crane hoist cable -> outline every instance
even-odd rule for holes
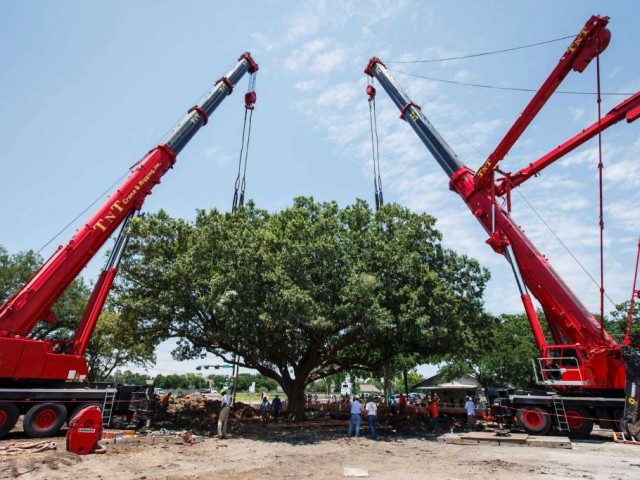
[[[481,84],[457,81],[448,79],[436,78],[432,77],[389,68],[388,71],[411,77],[419,78],[430,81],[456,85],[480,88],[500,90],[504,91],[527,92],[537,92],[538,90],[534,88],[506,87],[489,84]],[[597,92],[580,91],[556,90],[554,93],[556,95],[560,94],[567,95],[595,95]],[[601,92],[600,95],[605,96],[631,96],[635,93],[625,92]]]
[[[597,97],[598,131],[598,166],[599,206],[599,229],[600,243],[599,248],[600,252],[600,284],[599,288],[600,294],[600,311],[601,333],[603,337],[605,333],[604,326],[604,296],[605,292],[604,283],[604,226],[603,203],[603,172],[602,149],[602,129],[600,128],[602,119],[601,108],[601,83],[600,60],[601,42],[600,33],[596,36],[596,81]]]
[[[252,117],[257,99],[255,90],[256,80],[256,73],[250,74],[248,89],[245,95],[245,107],[242,137],[242,143],[240,151],[237,175],[235,182],[233,199],[232,204],[232,212],[236,212],[238,208],[244,205],[245,190],[246,184],[246,174],[252,123]],[[239,373],[239,356],[236,352],[233,359],[233,368],[232,375],[233,379],[232,396],[232,403],[235,403],[236,397]]]
[[[244,120],[242,134],[242,143],[239,158],[237,176],[235,181],[234,194],[232,204],[232,212],[236,212],[237,208],[244,205],[244,201],[246,182],[246,173],[249,150],[253,112],[255,108],[255,103],[257,99],[255,90],[256,78],[256,73],[250,74],[248,90],[245,96],[245,105]]]
[[[375,102],[376,90],[374,86],[373,79],[368,79],[368,83],[366,88],[366,92],[368,96],[369,113],[372,147],[372,159],[374,174],[374,194],[376,211],[380,209],[384,204],[380,171],[379,154],[379,146],[377,126],[377,119]]]
[[[640,290],[636,290],[638,273],[638,270],[640,262],[640,238],[639,236],[637,251],[635,270],[633,280],[633,284],[628,315],[627,324],[623,345],[627,346],[631,344],[631,327],[633,315],[634,314],[635,298],[640,298]]]
[[[464,55],[451,57],[426,59],[408,60],[399,60],[395,61],[391,60],[384,60],[384,64],[405,64],[428,63],[441,62],[455,60],[467,59],[504,53],[543,45],[575,37],[575,35],[570,35],[549,40],[523,45],[509,48]]]

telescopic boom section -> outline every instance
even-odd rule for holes
[[[137,163],[132,173],[111,197],[102,205],[98,211],[73,237],[65,246],[61,246],[52,256],[17,293],[0,308],[0,337],[20,337],[28,335],[39,320],[51,322],[56,320],[50,309],[58,298],[118,227],[132,211],[140,209],[144,201],[161,178],[175,163],[177,155],[203,125],[207,124],[208,118],[232,91],[234,86],[247,72],[254,73],[259,68],[248,52],[240,57],[237,64],[223,77],[217,81],[211,89],[176,125],[161,142]]]
[[[546,258],[540,253],[507,213],[497,202],[490,186],[476,183],[473,172],[462,164],[450,147],[427,119],[419,107],[413,103],[397,84],[381,61],[373,57],[364,72],[377,79],[401,112],[401,118],[409,123],[450,179],[450,188],[458,193],[489,235],[487,242],[496,252],[502,254],[512,266],[537,345],[544,358],[554,346],[547,344],[529,296],[529,291],[537,298],[543,309],[556,345],[570,345],[587,356],[585,360],[588,364],[582,373],[588,388],[624,388],[624,369],[619,357],[619,347],[607,333],[602,331],[597,321],[553,269]],[[592,362],[595,356],[600,356],[601,360]]]

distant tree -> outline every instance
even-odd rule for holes
[[[209,375],[207,378],[211,381],[214,388],[217,389],[221,388],[223,386],[228,382],[228,378],[223,375],[217,374],[215,375]]]
[[[443,248],[432,216],[412,213],[396,205],[387,205],[375,215],[364,201],[340,210],[335,203],[318,204],[309,198],[296,198],[292,206],[272,215],[249,204],[234,214],[199,211],[194,224],[172,218],[163,212],[133,221],[132,236],[123,267],[120,298],[123,315],[145,324],[152,336],[181,339],[175,354],[178,359],[195,358],[206,350],[231,363],[234,353],[243,359],[241,364],[279,382],[288,397],[293,417],[304,418],[304,389],[312,382],[344,371],[377,369],[399,354],[440,354],[464,348],[465,337],[483,325],[482,294],[488,273],[474,260]]]
[[[115,369],[128,365],[133,365],[144,368],[153,364],[155,360],[155,344],[146,340],[143,336],[139,335],[138,326],[126,321],[115,311],[104,311],[100,317],[88,346],[85,354],[89,368],[90,380],[100,380],[109,377]]]
[[[630,300],[616,305],[615,309],[610,313],[606,323],[606,328],[608,331],[617,342],[622,345],[624,340],[627,329],[630,306]],[[640,300],[636,299],[631,324],[631,329],[630,333],[632,343],[640,343]]]
[[[32,338],[41,339],[52,338],[67,340],[75,328],[84,310],[90,291],[81,278],[73,281],[52,308],[57,320],[54,324],[41,322],[37,323],[31,333]],[[43,258],[31,250],[10,255],[5,248],[0,245],[0,304],[4,303],[24,285],[43,262]]]
[[[207,383],[201,376],[193,373],[189,373],[185,374],[179,374],[159,375],[155,377],[155,384],[158,388],[173,389],[196,389],[205,387]]]
[[[448,355],[445,359],[445,365],[438,371],[442,381],[449,381],[466,374],[475,378],[483,387],[494,386],[513,386],[525,388],[532,388],[536,386],[534,374],[532,368],[532,360],[540,356],[535,343],[528,319],[525,314],[504,314],[489,320],[483,328],[466,346],[466,351],[455,355]],[[538,315],[542,325],[546,325],[543,312],[539,311]]]
[[[141,385],[145,384],[153,379],[149,375],[131,372],[130,370],[120,371],[122,370],[118,370],[113,372],[111,376],[107,378],[108,380],[116,382],[116,383],[134,385]]]

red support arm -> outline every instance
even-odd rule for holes
[[[554,162],[606,129],[624,119],[630,124],[640,116],[640,91],[621,103],[613,109],[598,122],[596,122],[542,157],[516,173],[503,179],[500,185],[496,186],[496,195],[501,196],[505,194],[508,189],[514,188],[521,184]]]
[[[475,181],[479,184],[487,182],[490,174],[507,154],[564,79],[573,70],[581,73],[593,58],[607,47],[611,35],[609,30],[605,28],[609,21],[609,17],[592,16],[561,58],[558,64],[498,145],[475,175]]]

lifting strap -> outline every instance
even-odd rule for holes
[[[245,109],[242,136],[242,143],[240,151],[237,176],[235,182],[234,193],[232,205],[232,212],[234,212],[240,207],[244,205],[244,201],[246,182],[246,174],[252,123],[252,117],[255,107],[255,103],[257,99],[255,91],[256,73],[250,74],[248,91],[245,95]]]
[[[366,88],[366,92],[368,96],[370,122],[372,147],[372,155],[374,174],[374,194],[376,211],[378,211],[384,204],[380,171],[379,156],[379,146],[377,126],[377,119],[375,101],[376,90],[374,86],[374,79],[368,79],[368,84]]]

